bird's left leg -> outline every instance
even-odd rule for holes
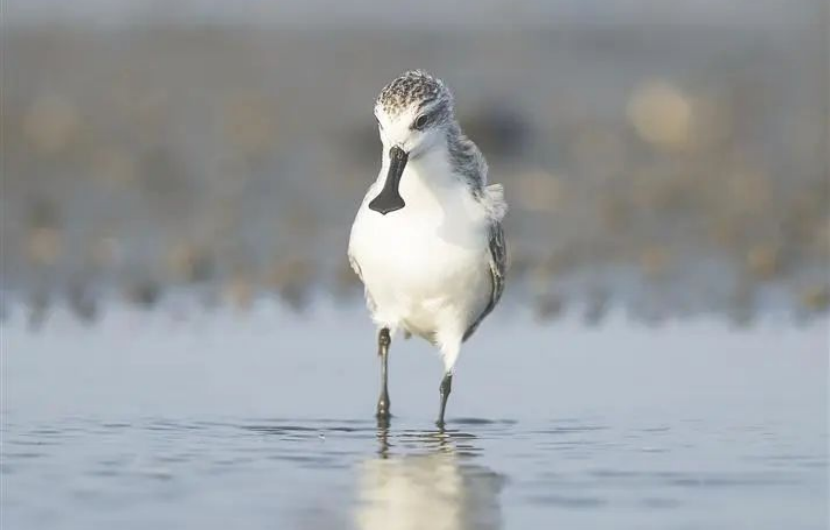
[[[378,354],[381,358],[381,392],[378,400],[376,416],[379,421],[387,422],[391,415],[390,408],[390,402],[388,390],[388,355],[391,342],[391,338],[389,329],[384,327],[378,332]]]

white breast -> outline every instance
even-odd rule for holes
[[[441,160],[423,160],[408,164],[401,179],[400,192],[406,204],[403,209],[384,215],[368,209],[367,205],[383,184],[383,173],[369,191],[352,228],[350,253],[359,265],[365,286],[374,303],[374,318],[379,325],[403,328],[418,335],[429,336],[444,326],[459,328],[461,334],[480,314],[490,297],[488,222],[484,208],[472,195],[466,186],[451,174]]]

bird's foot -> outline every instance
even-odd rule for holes
[[[379,399],[377,405],[376,414],[376,418],[381,419],[387,419],[391,418],[390,405],[388,394],[384,393]]]

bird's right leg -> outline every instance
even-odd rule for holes
[[[436,424],[442,431],[445,425],[444,419],[446,407],[448,398],[451,392],[453,374],[450,372],[446,372],[439,387],[440,397],[440,407],[438,421],[437,419]]]
[[[452,384],[454,368],[456,362],[458,358],[463,337],[463,332],[450,328],[439,335],[439,342],[445,368],[445,373],[439,388],[440,396],[440,406],[438,420],[435,422],[439,429],[443,431],[445,423],[445,413],[448,399],[452,389]]]
[[[391,417],[390,410],[390,403],[388,391],[388,354],[391,341],[390,333],[388,328],[382,328],[378,334],[378,354],[381,358],[381,392],[378,400],[376,416],[379,420],[383,421],[387,420]]]

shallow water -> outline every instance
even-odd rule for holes
[[[260,306],[245,316],[221,312],[187,317],[113,309],[93,328],[85,328],[67,314],[54,314],[39,334],[27,332],[21,317],[2,326],[2,525],[4,529],[53,528],[448,528],[826,528],[828,521],[827,322],[797,328],[785,322],[765,322],[749,330],[735,331],[716,321],[684,321],[653,329],[630,323],[618,314],[598,329],[568,318],[553,326],[538,326],[525,314],[492,318],[464,349],[450,402],[447,432],[438,432],[431,422],[437,409],[440,365],[423,342],[395,341],[390,362],[393,419],[388,429],[379,428],[372,417],[378,374],[371,326],[361,308],[332,308],[321,305],[305,317],[280,308]]]

